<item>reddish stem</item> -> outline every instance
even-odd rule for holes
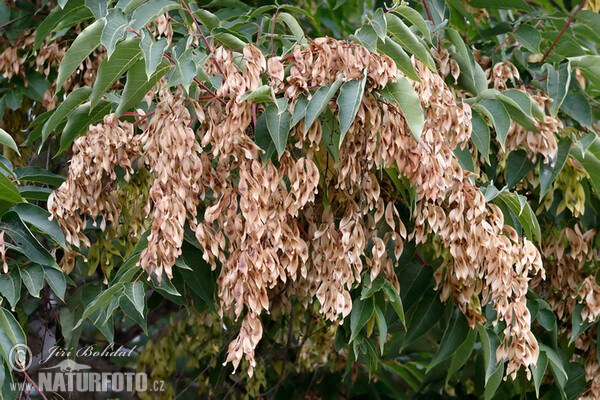
[[[214,52],[208,41],[206,37],[202,31],[195,17],[187,5],[185,1],[186,0],[181,0],[182,3],[185,10],[188,12],[192,19],[206,46],[208,50],[212,55],[212,59],[217,67],[220,73],[223,74],[223,72],[214,55]]]
[[[196,78],[194,76],[193,80],[201,87],[206,91],[214,98],[215,98],[220,101],[223,105],[226,105],[226,102],[220,98],[212,91]],[[162,54],[168,59],[168,60],[174,64],[176,63],[174,59],[166,52]]]
[[[572,17],[569,19],[557,37],[546,52],[540,62],[542,64],[543,64],[549,55],[551,51],[557,43],[567,29],[570,25],[571,23],[575,21],[575,18],[578,12],[582,9],[586,2],[586,0],[582,0]]]
[[[274,53],[274,40],[273,42],[274,36],[274,32],[275,22],[277,18],[279,10],[279,6],[276,10],[276,14],[275,12],[272,22],[271,31],[271,57],[273,57]]]
[[[431,22],[433,23],[433,19],[429,10],[428,5],[427,7],[427,2],[426,0],[422,0],[423,2],[424,7],[428,17]]]

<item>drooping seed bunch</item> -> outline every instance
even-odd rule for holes
[[[192,120],[182,95],[163,89],[154,115],[142,135],[135,136],[130,123],[111,124],[110,118],[75,143],[76,152],[67,181],[51,198],[50,208],[72,244],[90,244],[82,233],[87,215],[94,218],[106,211],[106,221],[116,224],[118,206],[106,184],[117,164],[130,170],[133,162],[142,156],[154,177],[147,208],[151,223],[149,244],[140,257],[140,265],[151,274],[171,276],[171,269],[181,252],[185,221],[194,229],[208,263],[222,266],[218,280],[221,316],[226,312],[243,319],[239,336],[230,343],[227,360],[237,368],[243,357],[249,362],[249,375],[255,366],[254,351],[262,336],[261,313],[289,307],[291,295],[299,298],[306,304],[317,298],[321,313],[331,321],[347,316],[353,307],[349,291],[360,283],[366,270],[371,280],[381,275],[399,288],[394,265],[402,253],[404,241],[413,238],[420,244],[435,234],[454,257],[437,274],[443,300],[453,298],[472,324],[485,319],[472,304],[493,303],[499,319],[506,323],[504,340],[498,351],[498,359],[509,359],[508,375],[536,362],[538,351],[525,298],[531,276],[543,272],[539,253],[533,244],[505,224],[499,208],[489,205],[452,153],[459,144],[465,145],[471,135],[471,108],[466,104],[459,104],[443,79],[416,60],[413,64],[422,82],[411,82],[425,111],[425,126],[420,141],[415,140],[400,109],[377,92],[402,76],[390,57],[371,53],[360,45],[321,37],[304,48],[297,46],[289,57],[266,59],[256,47],[247,44],[242,51],[243,63],[232,52],[220,47],[205,67],[209,75],[223,74],[215,99],[206,104],[206,116],[193,100],[200,126],[196,133],[190,127]],[[260,87],[265,72],[272,87],[287,98],[290,112],[299,99],[339,79],[346,81],[366,77],[366,89],[355,118],[346,133],[336,162],[326,151],[324,132],[331,128],[318,119],[308,128],[302,120],[291,129],[290,142],[278,161],[263,162],[254,135],[256,114],[264,109],[241,96]],[[395,206],[395,200],[376,175],[383,168],[394,168],[416,188],[415,231],[408,233]],[[340,112],[334,98],[327,106],[335,117]],[[99,141],[114,151],[96,154]],[[113,132],[127,129],[127,134],[117,141]],[[109,205],[90,205],[89,197]]]
[[[595,275],[591,275],[589,268],[593,266],[600,257],[599,251],[595,245],[596,230],[583,231],[577,223],[574,228],[566,227],[558,234],[552,234],[542,249],[545,267],[549,278],[545,283],[535,278],[530,287],[538,293],[547,293],[546,298],[553,312],[563,321],[561,333],[568,332],[574,314],[578,312],[576,308],[579,304],[583,306],[580,312],[582,323],[595,321],[600,315],[600,286],[596,283]],[[600,385],[597,378],[600,373],[600,365],[596,354],[597,347],[594,341],[597,336],[597,326],[596,329],[589,329],[576,337],[571,338],[577,351],[573,354],[572,358],[581,357],[585,360],[586,379],[591,385],[589,393],[581,399],[595,399],[600,397]],[[569,336],[573,336],[574,332],[570,332]]]

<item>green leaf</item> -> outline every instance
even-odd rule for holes
[[[573,311],[572,318],[572,329],[569,341],[569,345],[571,344],[595,322],[589,322],[587,318],[583,321],[582,318],[581,313],[584,308],[584,305],[580,303],[577,303]]]
[[[540,54],[540,44],[542,40],[542,36],[538,29],[526,24],[522,24],[516,31],[512,32],[512,36],[522,45],[528,50],[532,53],[536,54]]]
[[[39,264],[31,264],[19,268],[19,272],[23,283],[26,287],[30,294],[34,297],[39,298],[39,293],[43,287],[44,279],[44,272],[42,268]]]
[[[404,327],[406,327],[406,323],[404,309],[401,297],[397,292],[395,287],[386,279],[384,282],[384,286],[383,288],[390,303],[394,309],[400,321]]]
[[[35,30],[34,49],[38,50],[41,44],[52,31],[54,31],[57,26],[62,20],[79,11],[85,7],[83,1],[79,0],[80,1],[69,1],[64,8],[55,7],[44,19]],[[60,85],[56,86],[60,88]]]
[[[0,274],[0,294],[10,303],[12,311],[15,311],[15,308],[21,296],[21,280],[20,275],[15,269],[11,269],[8,274]]]
[[[477,338],[477,329],[469,329],[467,336],[464,342],[454,353],[451,357],[450,365],[447,373],[446,384],[453,375],[463,367],[471,355]]]
[[[8,147],[15,151],[20,157],[20,151],[19,153],[18,147],[16,143],[10,134],[7,133],[4,129],[0,128],[0,145],[3,145]]]
[[[189,92],[189,88],[197,74],[197,67],[196,63],[192,60],[192,54],[191,50],[186,50],[180,57],[175,59],[174,69],[172,74],[169,78],[168,86],[173,86],[181,84],[186,92],[187,93]]]
[[[447,27],[446,30],[446,34],[451,43],[455,46],[457,52],[463,60],[464,64],[467,68],[468,75],[471,77],[470,79],[474,80],[473,75],[472,67],[470,62],[471,58],[469,54],[469,51],[463,39],[455,29]]]
[[[147,321],[145,317],[140,315],[136,308],[132,303],[127,296],[121,296],[119,305],[121,309],[126,316],[130,318],[140,326],[146,335],[148,335],[147,325]]]
[[[426,23],[421,14],[409,6],[401,5],[401,6],[394,8],[394,12],[398,13],[407,20],[419,30],[427,40],[430,44],[432,42],[431,35]]]
[[[291,124],[292,129],[301,119],[305,117],[307,108],[309,103],[309,101],[304,93],[301,93],[298,97],[294,109]]]
[[[26,186],[19,186],[19,192],[24,199],[29,200],[36,200],[47,201],[48,197],[54,190],[50,188],[28,185]]]
[[[130,38],[117,45],[115,51],[110,58],[105,58],[99,65],[96,79],[94,83],[90,98],[90,103],[91,109],[95,107],[105,92],[142,56],[142,50],[140,47],[140,40],[137,38]]]
[[[496,350],[500,343],[498,336],[492,331],[486,328],[482,325],[478,323],[477,328],[482,346],[483,351],[484,367],[486,369],[485,378],[485,383],[487,384],[490,378],[497,370],[501,369],[502,363],[498,363],[496,359]]]
[[[67,247],[64,235],[55,218],[50,222],[51,213],[33,204],[26,203],[22,203],[14,206],[11,210],[17,213],[21,219],[23,221],[33,226],[41,232],[46,234],[53,240],[63,248]]]
[[[140,316],[145,317],[144,313],[145,305],[145,295],[144,286],[142,282],[138,280],[138,281],[131,283],[124,283],[125,287],[124,291],[125,295],[131,302],[135,307],[135,309],[139,312]]]
[[[216,280],[213,278],[210,265],[205,262],[202,257],[202,251],[185,241],[182,248],[183,259],[190,270],[181,270],[181,275],[190,289],[203,300],[211,311],[216,311],[215,301],[216,287]]]
[[[102,32],[101,38],[101,42],[107,50],[107,59],[110,59],[116,47],[118,41],[122,39],[125,35],[125,31],[130,23],[128,18],[122,10],[117,8],[113,8],[108,11],[106,18],[106,23]]]
[[[424,296],[416,306],[411,319],[407,327],[407,333],[401,346],[401,350],[410,344],[425,334],[437,323],[438,323],[446,307],[440,302],[439,297],[436,293],[431,292]]]
[[[398,69],[406,75],[406,76],[414,81],[421,82],[421,81],[414,68],[410,57],[399,44],[390,38],[385,37],[385,40],[378,40],[378,51],[385,54],[394,60]]]
[[[600,195],[600,160],[592,154],[588,149],[585,154],[584,158],[578,148],[577,150],[570,152],[571,156],[581,163],[586,172],[589,176],[588,180],[593,189],[597,195]],[[0,178],[1,181],[1,175]]]
[[[387,22],[382,8],[378,8],[374,13],[370,21],[371,26],[373,27],[377,35],[380,40],[385,40],[387,33]]]
[[[132,12],[142,4],[146,2],[148,0],[118,0],[118,1],[116,5],[117,8],[121,8],[126,14],[130,14]]]
[[[140,46],[143,52],[145,62],[145,66],[146,74],[149,79],[156,70],[163,58],[165,49],[168,47],[168,43],[164,37],[159,40],[153,42],[152,36],[147,33],[144,29],[142,32],[142,40]]]
[[[103,291],[92,300],[86,307],[79,321],[75,324],[74,329],[78,328],[83,322],[87,318],[91,316],[97,311],[101,310],[102,307],[108,306],[108,304],[112,299],[112,298],[117,296],[119,292],[123,291],[126,283],[118,283],[114,285]]]
[[[490,377],[485,386],[485,400],[489,400],[493,399],[496,392],[502,381],[504,370],[503,364],[501,364]]]
[[[429,68],[434,71],[436,70],[434,61],[428,51],[406,24],[394,14],[388,13],[386,16],[388,28],[388,32],[394,36],[402,47],[413,54]]]
[[[340,148],[347,131],[354,121],[363,97],[367,75],[365,70],[363,79],[359,80],[354,80],[346,82],[341,86],[339,94],[336,101],[338,106],[338,116],[340,127]]]
[[[475,168],[472,155],[468,147],[462,148],[460,144],[453,150],[453,152],[458,161],[461,168],[474,173],[475,172]]]
[[[52,267],[44,267],[45,280],[48,284],[56,296],[57,296],[64,301],[66,288],[66,280],[64,272],[59,269]]]
[[[424,126],[425,119],[423,109],[418,95],[411,85],[408,79],[400,75],[397,75],[397,81],[388,83],[385,89],[393,99],[397,102],[408,125],[415,139],[419,142]]]
[[[370,297],[375,293],[379,291],[383,288],[386,281],[386,280],[383,276],[379,276],[372,282],[370,287],[364,286],[362,290],[361,291],[361,300],[363,300]]]
[[[472,133],[471,138],[473,142],[477,149],[485,159],[487,164],[490,164],[489,156],[490,140],[490,131],[488,125],[479,113],[480,112],[473,112],[472,115]]]
[[[540,342],[539,346],[540,350],[540,355],[543,351],[545,353],[548,359],[550,367],[553,373],[557,383],[560,389],[564,392],[564,387],[566,383],[568,376],[565,370],[564,364],[559,356],[555,350],[544,344]]]
[[[512,119],[520,125],[526,129],[533,132],[538,132],[534,122],[533,117],[530,111],[525,104],[520,104],[515,101],[515,99],[506,95],[509,90],[496,94],[496,98],[502,102],[506,110]],[[515,97],[515,92],[509,92]]]
[[[85,5],[92,13],[96,19],[100,19],[106,16],[108,12],[108,6],[109,0],[85,0]]]
[[[7,200],[14,203],[19,203],[24,201],[20,194],[17,188],[4,174],[0,174],[0,200]]]
[[[545,163],[540,163],[540,201],[543,199],[565,164],[568,157],[572,142],[570,138],[562,138],[558,145],[557,156],[553,167]]]
[[[425,293],[430,293],[426,290],[430,286],[433,275],[433,271],[430,267],[421,265],[412,261],[401,268],[398,275],[404,278],[400,280],[401,290],[400,292],[403,305],[405,310],[410,310],[413,305],[416,304]]]
[[[262,85],[256,89],[245,93],[240,97],[240,101],[252,100],[252,103],[260,103],[273,102],[277,101],[274,91],[272,87],[268,85]]]
[[[387,338],[387,323],[383,312],[375,302],[375,316],[378,328],[379,334],[379,341],[380,351],[383,355],[385,345]]]
[[[200,22],[210,31],[216,28],[220,27],[221,23],[218,17],[214,14],[204,9],[200,9],[193,12]]]
[[[412,388],[415,392],[419,392],[421,384],[425,377],[424,373],[421,366],[414,363],[386,362],[388,363],[382,364],[385,369],[397,375]]]
[[[371,318],[374,312],[374,302],[372,298],[368,298],[370,299],[364,300],[358,299],[354,300],[351,314],[350,318],[351,328],[351,335],[349,341],[351,344],[357,336],[360,331],[364,326]]]
[[[592,112],[591,107],[587,99],[581,94],[568,93],[565,98],[560,108],[563,111],[571,117],[581,125],[593,131],[592,122]]]
[[[297,20],[290,14],[285,12],[278,13],[278,17],[282,19],[294,35],[296,41],[301,42],[305,35]]]
[[[528,157],[527,151],[522,150],[517,150],[510,153],[507,158],[506,177],[506,185],[508,189],[513,187],[519,182],[533,169],[534,165]]]
[[[85,59],[93,51],[100,45],[100,40],[106,19],[101,19],[96,21],[83,30],[75,39],[65,54],[59,66],[56,87],[59,88],[64,84],[69,77]]]
[[[533,8],[523,0],[471,0],[468,4],[472,7],[482,8],[499,9],[513,9],[521,11],[526,11],[528,12],[533,10]]]
[[[357,41],[365,47],[368,51],[373,52],[377,52],[377,47],[378,37],[376,31],[372,25],[364,25],[356,31],[354,35],[349,35],[350,39]]]
[[[586,55],[584,56],[574,57],[570,58],[572,68],[579,68],[583,76],[590,80],[594,86],[600,86],[600,55]]]
[[[246,43],[236,36],[230,33],[226,32],[220,32],[213,35],[215,40],[221,43],[231,50],[239,50],[243,48],[246,44]]]
[[[90,102],[87,102],[81,105],[70,114],[69,115],[67,123],[64,128],[60,138],[60,148],[57,155],[69,148],[74,140],[88,131],[90,125],[101,121],[105,115],[109,113],[113,104],[107,101],[101,100],[97,106],[90,111]]]
[[[550,308],[541,308],[538,312],[536,319],[544,329],[550,332],[557,328],[556,316]]]
[[[329,102],[340,87],[342,83],[341,74],[333,84],[321,87],[314,93],[307,106],[305,120],[305,133],[307,132],[312,124],[326,108]]]
[[[261,159],[264,165],[269,161],[276,150],[275,145],[272,139],[266,124],[266,114],[262,113],[257,119],[255,130],[255,141],[258,146],[265,152],[261,154]]]
[[[487,99],[480,102],[474,106],[474,109],[485,115],[492,123],[496,132],[496,137],[503,150],[505,150],[505,143],[509,128],[510,128],[510,120],[509,115],[501,101],[494,99]]]
[[[14,359],[20,355],[19,352],[11,352],[11,349],[16,345],[26,346],[26,337],[22,328],[14,317],[12,313],[4,308],[0,307],[0,350],[7,365],[16,365],[15,361],[18,360],[24,366],[26,360],[22,359]]]
[[[339,124],[337,119],[329,108],[326,108],[325,112],[321,114],[319,118],[322,129],[322,142],[335,162],[337,162],[339,158],[340,140],[340,131]]]
[[[130,68],[127,74],[127,79],[119,105],[115,113],[116,116],[120,116],[124,112],[138,105],[140,102],[148,92],[167,71],[172,68],[171,64],[165,61],[161,62],[152,76],[148,79],[145,72],[145,64],[144,60],[140,60]]]
[[[23,222],[16,211],[9,211],[2,215],[0,222],[0,230],[5,230],[7,234],[11,237],[15,245],[32,261],[43,265],[55,267],[56,263],[48,251],[42,246]]]
[[[45,169],[38,167],[19,167],[14,170],[14,174],[16,178],[20,181],[25,181],[41,183],[46,184],[53,186],[60,186],[66,179],[65,177],[51,172]]]
[[[138,32],[157,18],[162,15],[170,11],[181,7],[179,3],[169,0],[151,0],[136,8],[131,17],[132,22],[130,27],[137,32]]]
[[[63,102],[61,102],[47,120],[42,129],[42,142],[43,144],[50,134],[73,110],[89,97],[92,91],[91,87],[84,86],[71,92]]]
[[[279,157],[283,156],[287,142],[290,129],[290,124],[292,116],[290,112],[284,109],[281,113],[276,103],[267,107],[265,111],[266,125],[277,151]],[[278,101],[283,100],[288,100],[286,99],[278,99]]]
[[[576,14],[576,23],[573,29],[577,32],[578,36],[582,36],[597,43],[600,43],[600,14],[591,10],[582,10]]]
[[[546,92],[553,100],[550,106],[550,111],[553,118],[557,114],[569,90],[571,75],[571,66],[569,61],[560,65],[557,72],[552,65],[547,63],[542,67],[542,71],[546,71],[547,76],[546,83]]]
[[[548,364],[548,358],[545,352],[540,352],[538,358],[536,365],[531,365],[530,368],[532,372],[536,394],[536,397],[539,398],[539,389]]]
[[[457,309],[449,322],[444,334],[438,350],[433,357],[427,368],[427,373],[429,371],[439,364],[452,356],[466,340],[469,333],[470,333],[470,329],[464,315]]]
[[[493,202],[495,203],[501,200],[514,214],[525,230],[527,237],[533,241],[541,241],[541,232],[539,224],[534,212],[524,196],[512,192],[504,193],[500,193],[498,197],[495,198]]]

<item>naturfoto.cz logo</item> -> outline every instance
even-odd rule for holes
[[[162,391],[164,381],[154,381],[149,384],[146,372],[94,372],[89,365],[78,363],[70,358],[65,359],[52,367],[42,367],[37,374],[35,381],[26,373],[31,365],[31,350],[25,345],[16,345],[11,350],[10,364],[13,369],[26,375],[27,381],[11,384],[13,390],[29,393],[76,392],[135,392]],[[127,351],[120,347],[114,351],[112,345],[100,351],[94,350],[92,346],[80,349],[74,353],[78,356],[109,357],[125,357],[130,356],[133,349]],[[72,352],[59,348],[51,348],[48,356],[40,361],[41,366],[54,357],[73,356]]]

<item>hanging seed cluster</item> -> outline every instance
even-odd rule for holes
[[[244,46],[241,56],[219,47],[205,66],[208,75],[222,74],[222,84],[203,110],[192,100],[200,126],[194,132],[184,96],[163,89],[152,119],[141,135],[134,135],[131,123],[106,121],[91,128],[87,136],[76,140],[68,180],[50,197],[49,207],[65,232],[68,241],[78,246],[90,244],[83,231],[87,219],[104,215],[100,225],[117,224],[119,206],[110,183],[117,164],[131,173],[135,159],[143,159],[155,179],[149,191],[147,213],[151,221],[149,244],[139,259],[146,272],[169,276],[183,244],[184,226],[187,220],[204,250],[204,259],[221,272],[218,279],[220,312],[242,319],[240,334],[230,343],[227,360],[237,368],[243,357],[249,362],[249,375],[255,366],[254,351],[262,336],[261,314],[289,308],[291,295],[308,304],[317,298],[322,316],[333,321],[346,317],[353,308],[349,290],[360,284],[366,272],[372,280],[381,275],[399,289],[394,267],[408,239],[421,243],[435,235],[453,256],[436,274],[443,300],[453,298],[472,324],[485,319],[475,304],[491,303],[506,326],[497,358],[510,360],[507,373],[514,375],[519,368],[536,363],[539,345],[530,330],[531,320],[525,298],[531,276],[544,273],[538,249],[505,224],[500,209],[487,203],[451,151],[471,138],[471,108],[466,104],[459,105],[442,78],[415,60],[414,65],[421,82],[411,82],[425,111],[425,125],[420,141],[415,140],[400,109],[377,92],[402,76],[389,56],[371,53],[360,45],[321,37],[303,48],[297,46],[288,58],[266,57],[253,45]],[[261,162],[262,149],[255,144],[254,120],[265,108],[241,97],[260,87],[265,73],[272,88],[287,99],[290,112],[301,98],[340,79],[346,81],[367,78],[359,109],[341,144],[336,162],[323,146],[331,127],[318,119],[308,127],[302,119],[291,130],[289,143],[278,161]],[[394,168],[416,188],[417,200],[414,231],[407,232],[389,190],[377,175],[385,168]],[[326,107],[335,117],[340,112],[334,98]]]
[[[531,285],[532,289],[538,293],[547,293],[546,298],[553,312],[563,321],[561,333],[568,332],[572,326],[573,315],[579,313],[575,308],[580,306],[581,323],[590,323],[600,316],[600,288],[594,276],[590,274],[588,268],[596,262],[600,256],[600,251],[595,247],[596,230],[583,231],[577,223],[573,228],[566,227],[557,234],[552,234],[542,248],[544,263],[549,279],[543,282],[536,278]],[[597,327],[578,335],[571,331],[569,335],[577,350],[573,355],[574,360],[577,356],[585,358],[586,379],[591,385],[589,393],[581,399],[595,399],[600,397],[600,384],[597,379],[600,372],[600,365],[596,354],[597,348],[595,341],[597,337]]]

